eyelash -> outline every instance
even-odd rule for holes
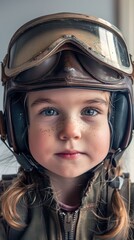
[[[59,111],[58,113],[57,109],[50,107],[48,107],[44,109],[39,113],[42,115],[49,116],[47,117],[59,115]],[[53,112],[54,114],[52,114],[52,110]],[[56,113],[57,114],[55,114],[55,113]]]
[[[48,107],[44,109],[40,112],[40,114],[45,116],[48,117],[55,116],[59,115],[59,111],[55,108],[51,107]],[[97,110],[91,107],[88,107],[84,108],[81,112],[82,117],[83,115],[90,116],[96,116],[99,112],[99,110]]]
[[[99,112],[99,111],[91,107],[87,107],[83,109],[81,113],[82,115],[91,116],[96,116]],[[87,110],[87,114],[86,112]]]

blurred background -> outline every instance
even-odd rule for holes
[[[61,12],[74,12],[87,14],[102,18],[108,21],[116,26],[121,30],[123,34],[133,59],[134,61],[134,31],[133,27],[134,23],[134,16],[133,12],[134,6],[134,0],[81,0],[55,0],[25,0],[21,1],[17,0],[0,0],[0,61],[2,61],[6,53],[8,44],[12,36],[17,29],[26,22],[34,18],[44,15],[52,13]],[[0,140],[0,175],[10,173],[16,173],[18,166],[12,154]],[[134,138],[128,149],[123,156],[123,166],[125,171],[129,171],[132,181],[134,181],[134,169],[133,165],[134,157]],[[0,84],[0,108],[2,111],[2,106],[3,90]]]

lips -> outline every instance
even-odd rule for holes
[[[75,150],[71,151],[67,150],[67,151],[57,153],[56,155],[59,157],[67,159],[73,159],[71,160],[79,158],[80,155],[84,153]]]

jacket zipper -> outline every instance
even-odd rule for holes
[[[75,230],[77,220],[78,216],[78,210],[76,210],[76,211],[72,213],[68,212],[64,212],[60,211],[60,216],[61,222],[63,225],[64,236],[64,240],[74,240]]]

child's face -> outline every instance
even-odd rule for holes
[[[92,168],[102,161],[106,156],[109,150],[110,142],[110,130],[108,122],[109,100],[109,93],[95,90],[72,89],[58,89],[43,91],[32,92],[28,94],[28,99],[29,119],[30,123],[28,132],[29,140],[29,145],[31,153],[35,160],[44,167],[52,172],[64,177],[75,177],[80,175]]]

